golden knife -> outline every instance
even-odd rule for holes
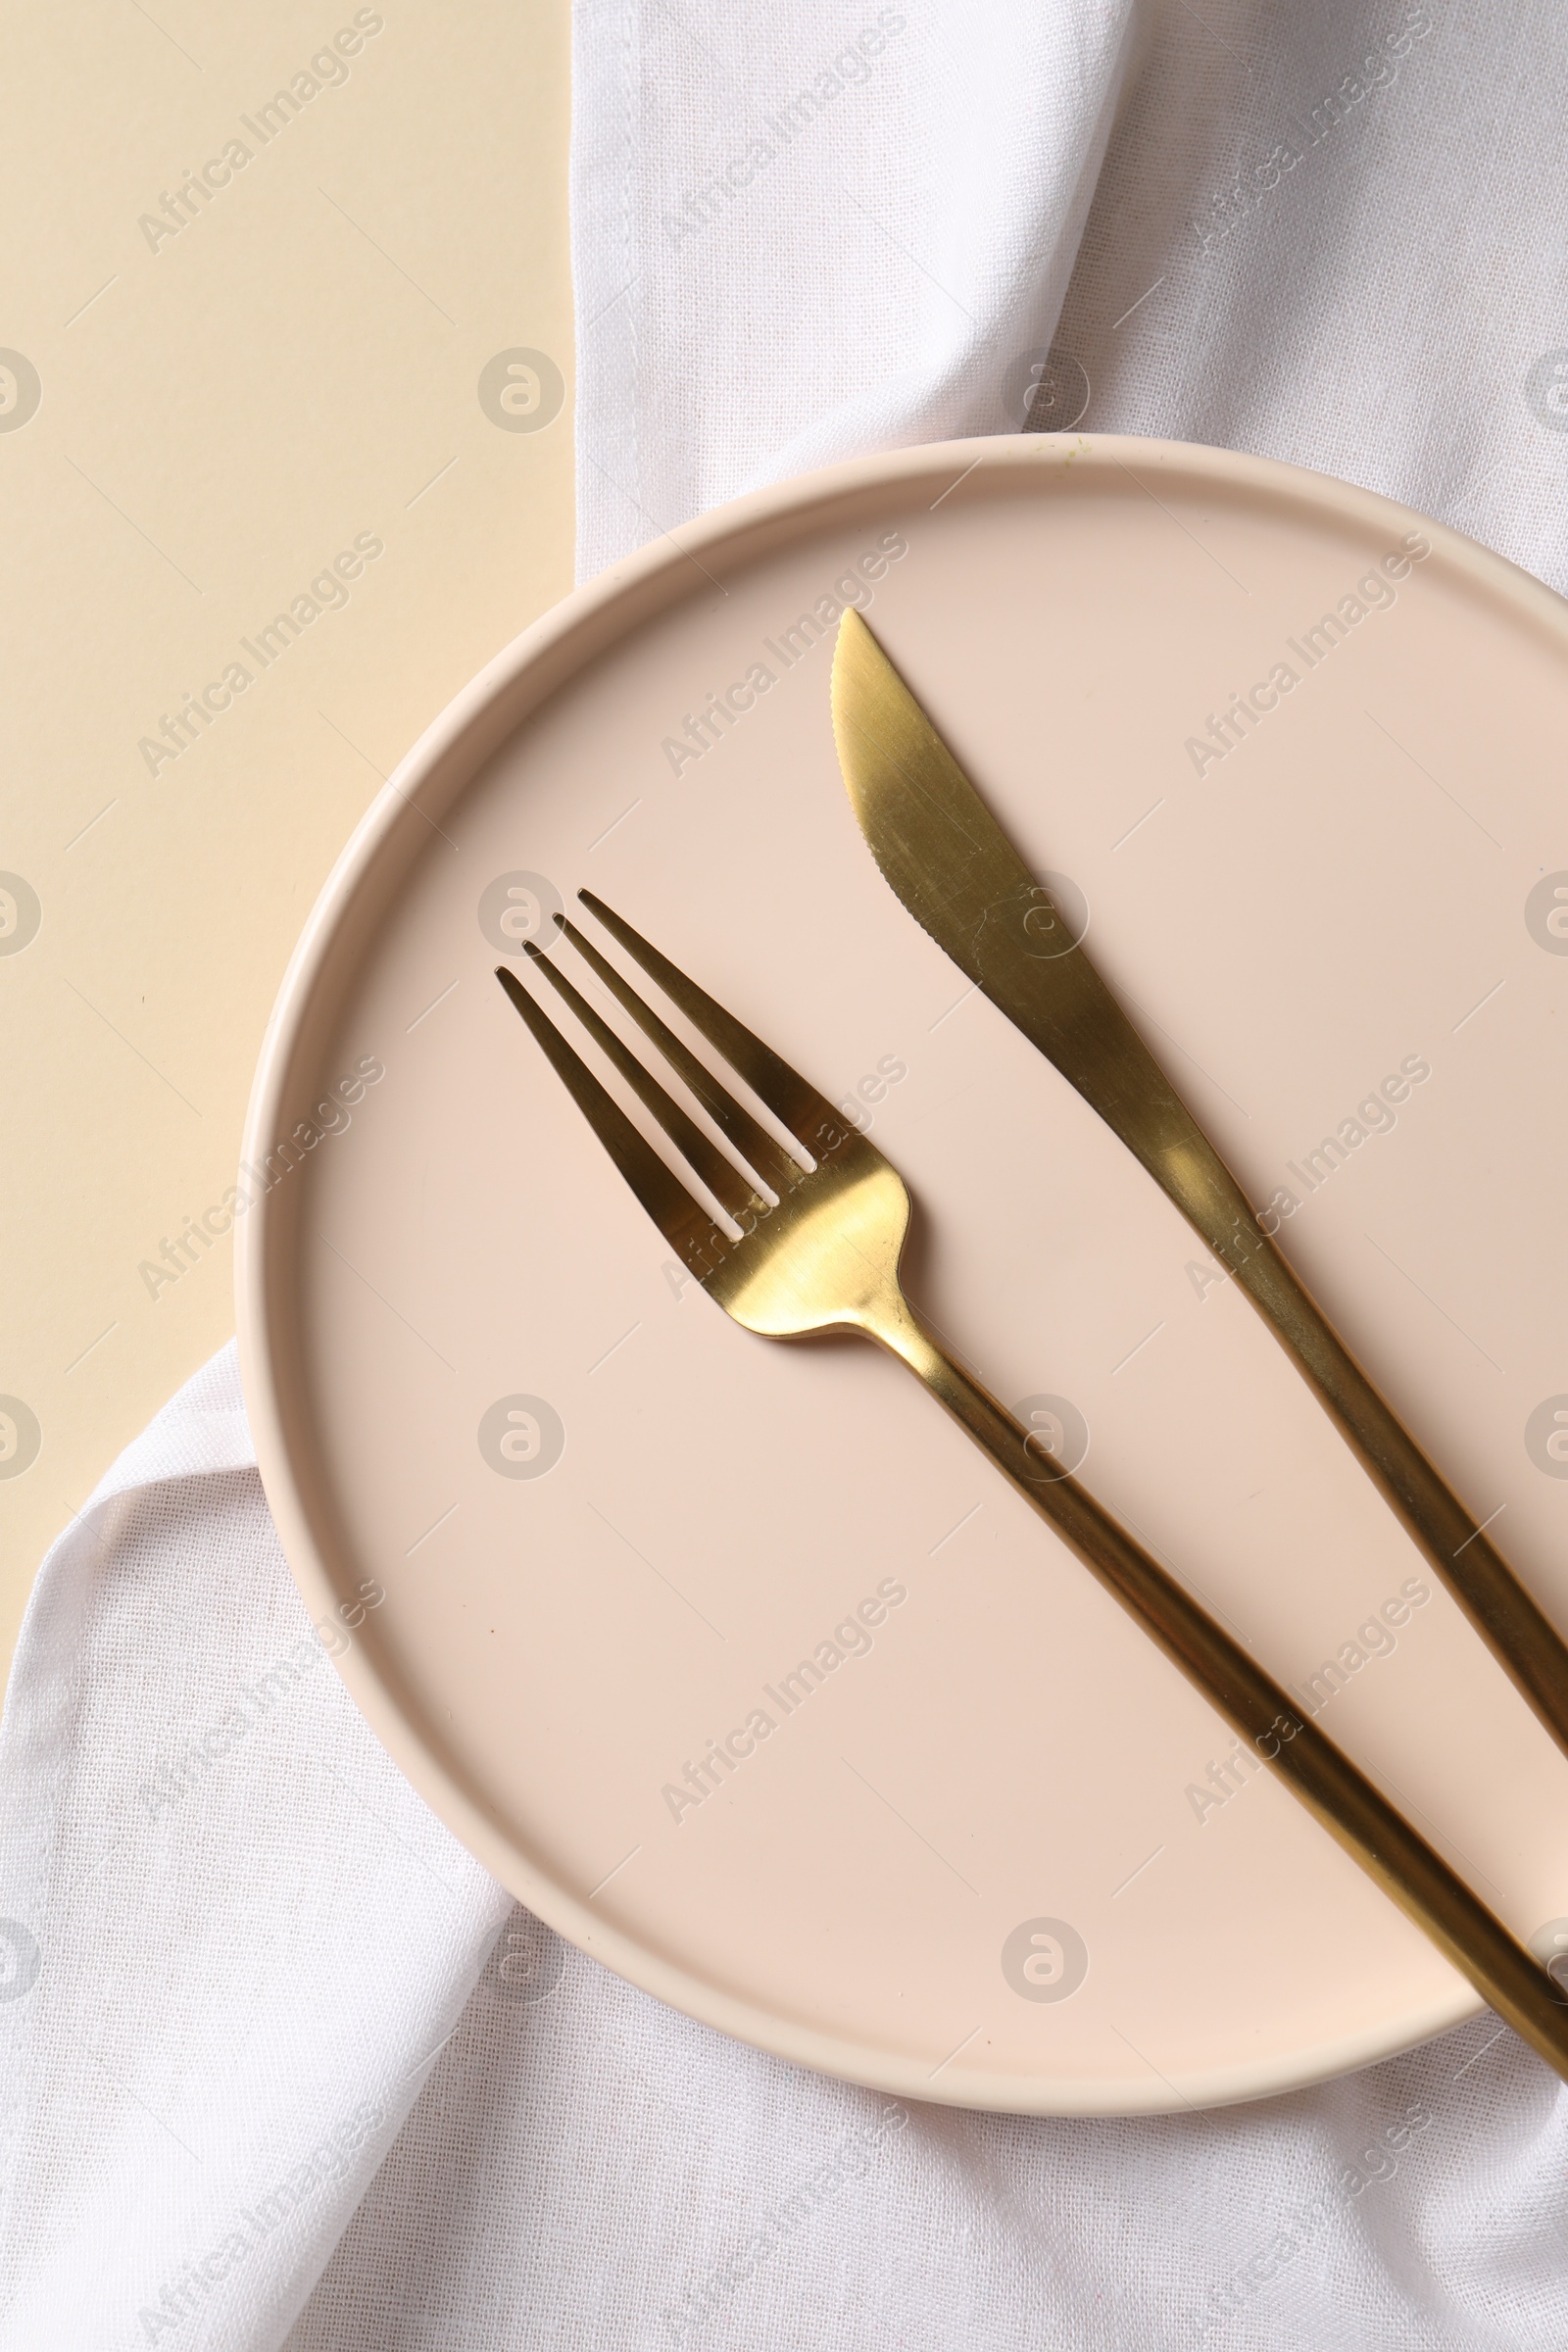
[[[1234,1176],[1071,931],[1051,891],[1032,875],[858,612],[851,608],[841,620],[832,679],[833,721],[841,766],[861,831],[894,893],[957,965],[1052,1061],[1148,1169],[1270,1325],[1393,1508],[1556,1741],[1568,1753],[1568,1647],[1486,1533],[1447,1486],[1311,1298]]]

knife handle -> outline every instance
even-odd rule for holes
[[[1568,1755],[1568,1645],[1476,1519],[1458,1499],[1337,1333],[1271,1235],[1264,1231],[1242,1187],[1180,1096],[1098,969],[1081,949],[1045,966],[1054,996],[1047,1006],[1021,987],[1018,957],[979,973],[987,988],[1141,1161],[1268,1323],[1400,1521],[1561,1750]]]
[[[1150,1149],[1123,1135],[1277,1336],[1395,1512],[1561,1750],[1568,1754],[1568,1645],[1490,1538],[1453,1493],[1343,1341],[1272,1237],[1261,1230],[1241,1187],[1195,1121],[1166,1099],[1166,1118],[1176,1111],[1182,1131]]]
[[[865,1328],[914,1372],[1024,1499],[1048,1522],[1166,1655],[1208,1699],[1337,1841],[1429,1937],[1491,2007],[1568,2082],[1568,2008],[1545,1970],[1331,1740],[1321,1732],[1235,1639],[1070,1474],[1055,1474],[1030,1447],[1031,1434],[951,1357],[901,1298],[898,1312],[883,1314]]]

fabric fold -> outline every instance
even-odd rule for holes
[[[43,1564],[22,1633],[0,1740],[0,2017],[4,2092],[1,2343],[39,2352],[89,2345],[274,2346],[282,2340],[458,2021],[509,1901],[431,1815],[364,1725],[329,1660],[354,1634],[339,1621],[312,1626],[283,1561],[259,1484],[231,1346],[181,1392],[119,1461]]]
[[[928,0],[928,6],[822,12],[800,5],[710,17],[580,0],[575,18],[572,194],[579,344],[578,467],[579,577],[748,488],[864,452],[1020,426],[1031,363],[1045,363],[1138,29],[1133,0],[1048,0],[1024,11],[1004,0]]]

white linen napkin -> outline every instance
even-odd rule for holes
[[[288,1574],[262,1495],[231,1346],[177,1396],[121,1459],[44,1563],[24,1624],[0,1739],[0,2028],[4,2036],[3,2337],[8,2348],[279,2344],[416,2097],[430,2060],[459,2016],[508,1901],[414,1794],[362,1721],[328,1661],[353,1630],[312,1626]]]
[[[1562,2189],[1568,2092],[1492,2018],[1323,2090],[1207,2115],[1102,2124],[990,2117],[893,2101],[762,2058],[637,1993],[516,1911],[410,1790],[358,1718],[313,1631],[277,1553],[226,1350],[133,1446],[44,1563],[18,1652],[0,1742],[0,2347],[220,2352],[490,2352],[490,2347],[900,2343],[914,2352],[1150,2352],[1206,2342],[1225,2352],[1516,2352],[1568,2335]],[[1474,6],[1175,0],[1138,26],[1129,0],[833,0],[700,13],[692,0],[578,0],[573,165],[581,555],[585,571],[752,482],[867,448],[1018,423],[1030,390],[1053,421],[1171,434],[1265,450],[1371,484],[1446,516],[1568,588],[1568,270],[1556,163],[1568,23],[1542,0],[1498,16]]]
[[[573,218],[579,339],[578,532],[581,575],[746,487],[871,449],[1022,427],[1031,380],[1043,388],[1036,424],[1084,424],[1258,451],[1365,484],[1443,517],[1568,590],[1568,274],[1559,158],[1568,24],[1551,0],[1522,0],[1504,16],[1465,0],[920,0],[880,11],[870,0],[704,11],[686,0],[576,0]]]

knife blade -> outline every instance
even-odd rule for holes
[[[858,612],[850,607],[841,620],[832,679],[832,711],[840,763],[862,833],[894,894],[963,971],[1065,1076],[1172,1195],[1228,1266],[1259,1238],[1250,1206],[1075,936],[1069,914],[1049,883],[1031,872]]]
[[[1235,1177],[1077,938],[1059,892],[1031,872],[858,610],[842,614],[832,676],[832,717],[840,764],[860,830],[894,894],[951,958],[1068,1080],[1151,1173],[1268,1323],[1409,1533],[1563,1751],[1568,1754],[1568,1646],[1475,1518],[1453,1494],[1310,1296]]]

